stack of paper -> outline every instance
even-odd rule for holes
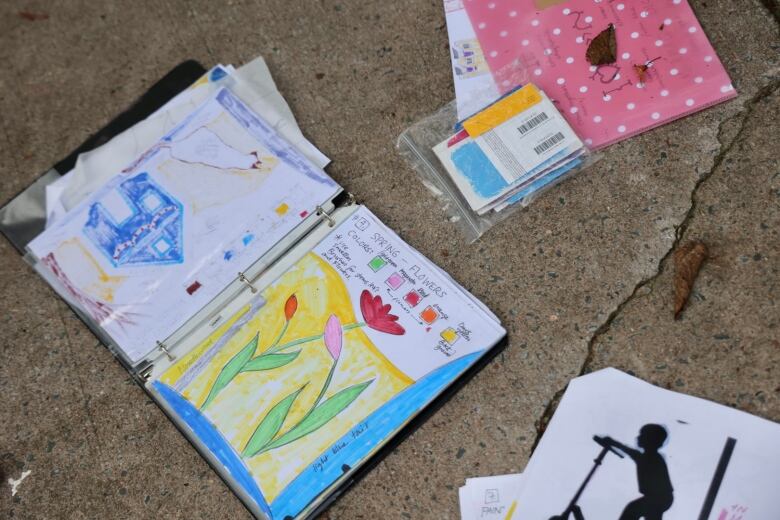
[[[466,479],[465,485],[459,488],[459,500],[462,520],[504,520],[512,516],[517,507],[517,498],[522,488],[522,474],[510,474],[505,475]]]
[[[614,369],[606,369],[572,380],[523,474],[523,486],[517,497],[517,507],[507,518],[516,520],[535,519],[565,520],[606,519],[764,520],[777,518],[776,476],[780,465],[780,425],[713,402],[659,388]]]
[[[448,174],[472,209],[479,215],[502,210],[529,197],[582,163],[586,148],[548,97],[533,84],[529,84],[512,92],[464,121],[459,131],[433,149]]]
[[[550,96],[578,134],[591,148],[598,149],[736,96],[731,80],[687,1],[675,0],[632,2],[587,0],[444,0],[459,118],[464,118],[518,85],[533,81]],[[614,61],[596,65],[586,59],[586,50],[593,39],[610,25],[615,28],[616,52]]]
[[[40,273],[103,334],[127,364],[137,364],[160,343],[167,340],[228,287],[240,272],[247,270],[342,189],[321,168],[330,161],[303,137],[287,104],[277,90],[262,57],[237,70],[230,66],[217,66],[151,116],[123,132],[104,145],[79,156],[74,169],[47,188],[48,228],[27,245]]]
[[[245,103],[277,132],[313,163],[322,169],[331,161],[303,136],[287,103],[277,89],[266,63],[262,57],[258,57],[237,69],[231,65],[217,65],[198,81],[176,96],[151,116],[118,135],[106,144],[80,155],[73,170],[46,187],[47,228],[129,164],[166,134],[177,126],[211,95],[223,87],[228,87]]]

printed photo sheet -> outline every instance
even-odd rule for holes
[[[75,304],[113,339],[131,363],[138,361],[192,316],[320,205],[339,192],[335,182],[288,143],[229,90],[221,89],[137,160],[27,246],[67,300]]]
[[[296,516],[341,478],[362,463],[506,334],[496,320],[437,268],[401,240],[365,208],[360,208],[259,294],[259,298],[228,320],[149,385],[161,402],[236,481],[256,509],[276,520]]]
[[[659,388],[615,369],[605,369],[573,380],[567,390],[524,473],[524,485],[513,520],[573,518],[596,519],[636,518],[672,520],[764,520],[777,518],[777,473],[780,466],[780,425],[713,402]]]

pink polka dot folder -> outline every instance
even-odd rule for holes
[[[517,86],[518,68],[522,68],[524,80],[534,82],[550,97],[578,134],[592,148],[600,148],[737,96],[729,77],[686,0],[462,0],[497,86],[502,94]],[[611,23],[615,26],[617,54],[615,63],[596,67],[588,62],[585,55],[590,41]],[[647,68],[642,74],[637,68]]]

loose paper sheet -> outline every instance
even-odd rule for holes
[[[465,485],[459,489],[461,520],[504,520],[512,515],[517,508],[517,498],[521,492],[523,480],[522,474],[502,475],[467,479]]]
[[[495,85],[486,61],[461,0],[444,0],[444,7],[451,54],[454,85],[456,95],[458,118],[462,120],[474,113],[498,97],[498,90]]]
[[[602,519],[631,518],[652,518],[668,520],[764,520],[777,518],[777,474],[780,467],[780,425],[712,402],[662,389],[614,369],[606,369],[572,380],[524,473],[526,479],[514,519],[549,519],[563,514],[604,448],[604,438],[615,451],[607,451],[577,502],[584,519]],[[615,441],[624,445],[615,449]]]
[[[80,155],[74,168],[53,186],[47,187],[46,201],[47,207],[47,226],[96,190],[174,127],[182,122],[189,114],[218,89],[227,86],[284,138],[321,169],[331,162],[303,136],[288,105],[277,89],[263,58],[259,57],[236,70],[231,66],[217,65],[190,87],[179,94],[151,116],[123,132],[104,145]]]
[[[113,338],[132,363],[141,358],[217,295],[224,287],[339,190],[335,182],[283,139],[228,90],[222,89],[141,157],[29,244],[29,248],[58,281],[63,295],[82,310]]]
[[[248,305],[168,369],[152,386],[174,413],[221,462],[262,511],[277,519],[294,516],[350,469],[356,467],[506,334],[493,316],[481,310],[470,297],[384,225],[366,208],[359,209],[261,293],[262,303]]]

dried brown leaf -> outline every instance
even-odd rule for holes
[[[681,245],[674,254],[673,258],[675,267],[674,284],[674,318],[678,320],[689,298],[689,296],[702,264],[708,255],[708,248],[704,243],[696,241],[690,241]]]
[[[596,66],[610,64],[616,62],[617,48],[615,29],[613,24],[609,24],[607,28],[598,34],[590,43],[586,51],[586,58],[591,64]]]
[[[660,56],[641,64],[634,64],[633,68],[638,77],[639,83],[644,83],[647,76],[649,70],[653,63],[662,58]]]
[[[638,65],[636,64],[633,65],[634,70],[637,74],[639,83],[644,83],[649,66],[645,64]]]

